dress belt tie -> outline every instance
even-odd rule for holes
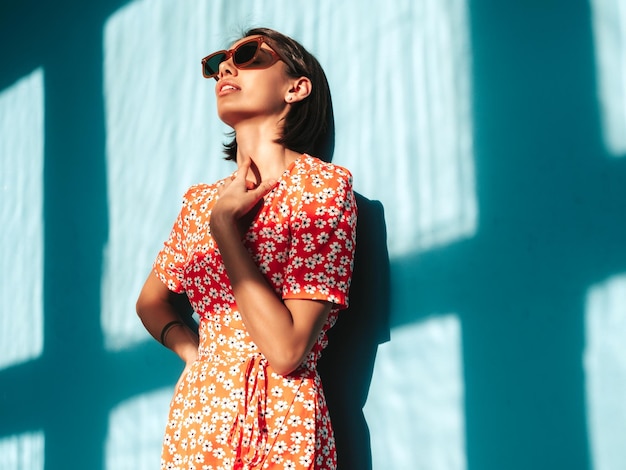
[[[232,447],[240,449],[240,454],[236,458],[234,470],[245,468],[254,468],[262,463],[267,454],[266,445],[268,441],[268,430],[266,420],[267,388],[267,360],[259,354],[254,354],[248,358],[244,364],[242,381],[245,385],[244,392],[239,402],[237,413],[231,428],[230,436]]]

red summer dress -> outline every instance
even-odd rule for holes
[[[243,323],[218,249],[210,233],[210,214],[223,180],[211,185],[195,185],[188,190],[169,238],[155,260],[154,271],[171,291],[185,292],[200,319],[199,334],[200,338],[199,357],[177,388],[171,403],[162,452],[161,468],[166,470],[313,469],[336,469],[336,453],[332,428],[316,365],[317,360],[327,343],[326,332],[335,323],[339,310],[346,307],[353,263],[357,211],[350,173],[345,169],[305,154],[301,156],[283,173],[276,186],[265,198],[263,206],[245,236],[244,244],[267,281],[282,299],[318,299],[334,303],[328,319],[311,351],[298,369],[288,375],[278,375],[272,368],[249,336]]]

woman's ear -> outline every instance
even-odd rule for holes
[[[309,78],[303,76],[299,78],[292,81],[291,86],[288,91],[285,97],[285,101],[288,103],[294,103],[302,100],[306,98],[311,92],[312,88],[312,84]]]

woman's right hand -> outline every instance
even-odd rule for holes
[[[276,185],[277,181],[273,179],[260,182],[256,187],[245,179],[252,161],[248,158],[241,163],[234,178],[230,181],[226,180],[219,193],[219,198],[212,209],[210,223],[211,231],[219,246],[219,235],[230,225],[242,219],[262,202],[263,197]]]

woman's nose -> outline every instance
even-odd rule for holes
[[[218,68],[219,76],[219,78],[221,78],[225,75],[232,75],[236,74],[236,67],[235,67],[233,62],[232,61],[232,57],[230,57],[222,62],[221,62]]]

